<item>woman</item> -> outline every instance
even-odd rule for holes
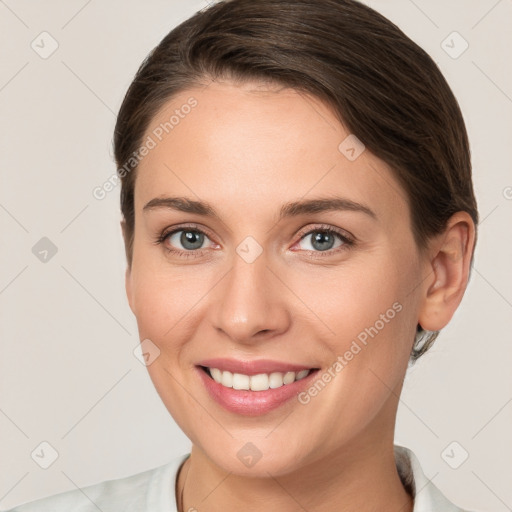
[[[115,153],[121,185],[122,226],[127,256],[126,293],[137,322],[149,375],[169,412],[192,442],[191,453],[153,470],[32,502],[14,510],[202,511],[259,510],[458,511],[425,476],[412,451],[393,444],[397,407],[407,367],[430,347],[440,330],[450,321],[466,290],[475,243],[478,214],[473,190],[467,134],[457,102],[433,60],[389,21],[371,9],[352,0],[236,0],[219,3],[193,16],[169,33],[142,64],[121,106],[115,131]]]

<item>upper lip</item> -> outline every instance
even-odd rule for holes
[[[308,365],[294,364],[287,362],[272,360],[240,360],[224,358],[214,358],[200,361],[197,365],[211,368],[216,368],[222,371],[229,371],[232,373],[237,373],[247,375],[255,375],[265,373],[281,372],[282,373],[313,369],[313,367]]]

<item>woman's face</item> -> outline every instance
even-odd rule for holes
[[[327,458],[345,457],[373,444],[392,440],[397,401],[413,341],[421,304],[423,264],[414,241],[405,193],[386,165],[361,146],[340,124],[328,107],[317,99],[289,89],[270,90],[257,83],[236,86],[228,82],[213,82],[207,87],[187,90],[172,99],[154,119],[143,140],[149,149],[138,168],[135,191],[135,231],[132,268],[127,273],[127,295],[149,355],[149,374],[166,407],[200,452],[228,472],[263,476],[284,474]],[[253,386],[256,390],[232,389],[229,371],[234,374],[235,387]],[[210,367],[220,384],[201,367]],[[184,198],[180,201],[152,201],[166,198]]]

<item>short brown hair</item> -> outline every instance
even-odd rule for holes
[[[424,248],[429,238],[443,231],[449,218],[457,211],[467,211],[477,226],[478,214],[472,183],[469,145],[466,129],[458,103],[442,74],[432,59],[394,24],[372,9],[354,0],[226,0],[200,11],[175,28],[151,51],[138,70],[126,94],[117,119],[114,138],[114,151],[121,182],[121,209],[125,223],[126,257],[131,268],[134,233],[134,191],[137,165],[129,172],[119,173],[137,150],[153,117],[177,93],[213,79],[227,79],[239,82],[256,80],[280,84],[312,95],[326,102],[343,125],[365,144],[367,149],[390,166],[406,193],[411,213],[413,234],[419,247]],[[424,332],[418,324],[418,332],[411,356],[413,362],[431,346],[439,332]]]

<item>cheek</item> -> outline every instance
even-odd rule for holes
[[[133,303],[140,335],[152,339],[156,344],[181,339],[183,330],[190,322],[194,309],[204,296],[208,288],[204,273],[196,272],[188,272],[184,273],[177,269],[163,271],[159,269],[147,269],[135,270],[134,283],[132,290]],[[171,336],[174,329],[181,333],[180,337]]]
[[[410,293],[415,269],[414,264],[399,261],[396,256],[390,256],[350,268],[346,267],[331,275],[329,279],[320,277],[316,280],[297,280],[293,287],[297,294],[306,298],[307,305],[316,315],[316,325],[321,328],[324,350],[333,364],[337,361],[341,364],[334,369],[335,375],[332,398],[352,400],[354,396],[365,397],[350,405],[351,409],[360,407],[368,411],[372,406],[370,402],[376,407],[400,381],[407,366],[417,319],[416,303]]]
[[[377,329],[383,336],[393,330],[399,316],[397,310],[404,307],[408,268],[396,264],[392,258],[379,257],[342,265],[337,269],[316,269],[308,274],[302,273],[288,274],[288,282],[296,295],[303,300],[319,327],[326,327],[321,331],[327,334],[324,338],[334,351],[345,350],[347,342],[360,336],[363,340],[367,331]],[[303,307],[299,303],[297,307]]]
[[[406,276],[397,272],[390,265],[388,274],[383,275],[382,269],[373,271],[368,267],[362,273],[349,272],[341,279],[322,285],[322,291],[315,289],[309,292],[308,305],[312,304],[321,320],[333,332],[323,337],[325,352],[329,354],[327,362],[329,366],[318,378],[327,383],[314,382],[302,399],[312,428],[327,428],[345,438],[355,436],[378,415],[384,407],[389,411],[393,411],[394,393],[398,394],[408,362],[411,346],[411,334],[415,328],[414,309],[406,301],[404,292]],[[336,446],[340,439],[334,434],[327,445]]]
[[[189,435],[194,432],[194,422],[199,418],[207,424],[210,419],[193,399],[192,395],[184,391],[188,386],[183,374],[187,369],[186,364],[189,347],[188,341],[193,338],[198,324],[197,314],[201,301],[208,289],[204,276],[199,277],[197,272],[189,272],[185,275],[177,269],[170,271],[168,267],[165,272],[161,269],[140,265],[139,269],[134,265],[132,294],[134,301],[134,308],[141,340],[149,339],[159,350],[158,355],[146,369],[163,403],[181,429]]]

